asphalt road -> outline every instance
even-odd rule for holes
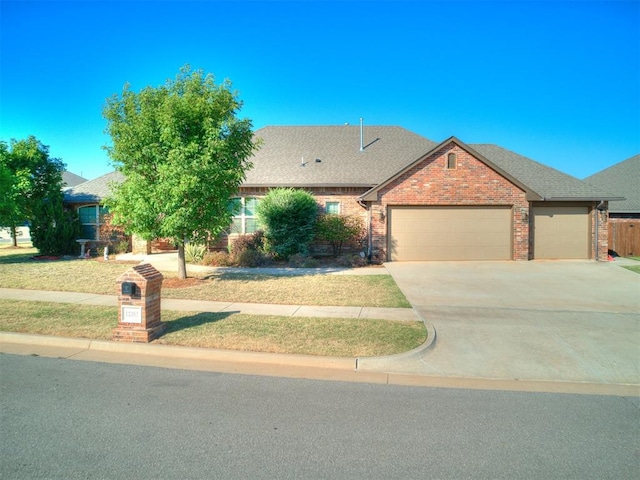
[[[284,379],[108,364],[0,354],[1,418],[0,478],[7,479],[92,479],[329,478],[370,479],[379,478],[496,479],[542,478],[611,479],[637,478],[640,467],[640,398],[422,388]]]

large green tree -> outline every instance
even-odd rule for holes
[[[33,245],[43,254],[64,254],[74,252],[77,246],[75,242],[80,226],[73,212],[65,211],[63,205],[62,176],[65,166],[61,160],[49,157],[49,149],[33,136],[23,140],[12,140],[8,146],[5,142],[0,142],[0,185],[2,193],[0,197],[0,224],[10,228],[14,246],[17,246],[16,227],[28,220],[31,225],[31,234]]]
[[[116,169],[124,174],[125,181],[114,188],[113,194],[106,202],[116,223],[124,226],[127,232],[137,234],[148,240],[159,237],[171,239],[178,247],[178,270],[180,278],[186,278],[184,247],[187,241],[204,241],[228,228],[231,222],[231,213],[228,208],[230,197],[235,194],[245,177],[245,170],[251,167],[249,159],[256,146],[253,140],[252,125],[249,119],[239,119],[237,115],[242,103],[228,81],[216,85],[213,75],[191,70],[186,65],[175,78],[156,88],[148,87],[134,93],[126,84],[121,95],[115,95],[108,99],[103,112],[113,144],[106,148]]]

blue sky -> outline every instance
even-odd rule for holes
[[[0,139],[6,141],[32,134],[49,147],[51,155],[62,159],[71,171],[91,179],[113,170],[102,147],[109,141],[101,113],[105,100],[129,82],[134,90],[162,84],[185,64],[214,74],[219,81],[229,78],[244,104],[239,116],[252,119],[255,129],[269,125],[326,125],[357,124],[362,116],[366,125],[398,125],[438,142],[454,135],[466,143],[495,143],[570,174],[582,178],[640,152],[640,1],[552,1],[444,2],[420,1],[198,1],[0,1]]]

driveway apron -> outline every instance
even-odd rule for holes
[[[629,384],[640,384],[640,275],[612,263],[585,261],[532,261],[528,262],[417,262],[389,263],[385,265],[418,314],[435,327],[437,339],[429,348],[398,356],[378,359],[361,359],[360,368],[382,368],[391,372],[417,373],[440,376]]]

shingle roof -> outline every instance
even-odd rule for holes
[[[274,127],[263,128],[255,132],[255,137],[263,139],[262,147],[252,156],[253,168],[248,171],[244,186],[361,186],[370,187],[376,185],[425,153],[436,145],[434,142],[400,127],[390,126],[365,126],[363,130],[363,141],[364,149],[360,152],[360,126],[296,126]]]
[[[587,183],[567,174],[496,145],[488,144],[471,144],[471,148],[479,153],[495,165],[516,179],[545,200],[606,200],[620,197],[613,192],[609,192]]]
[[[72,187],[78,185],[87,181],[87,179],[68,171],[62,171],[62,183],[64,188]]]
[[[621,199],[615,191],[611,193],[583,181],[496,145],[488,144],[467,145],[452,137],[439,144],[400,127],[390,126],[365,126],[363,132],[363,151],[360,150],[360,126],[272,126],[263,128],[255,132],[255,137],[262,139],[262,147],[252,156],[253,168],[246,173],[245,187],[268,187],[289,186],[293,187],[340,186],[372,188],[371,193],[395,176],[436,149],[452,141],[469,150],[527,192],[530,200],[608,200]],[[118,172],[114,172],[78,185],[65,192],[65,201],[72,203],[98,202],[109,194],[109,183],[123,181],[123,175]]]
[[[99,202],[108,196],[110,192],[109,185],[112,183],[122,183],[125,177],[119,172],[115,171],[92,180],[87,181],[69,189],[64,192],[64,201],[70,203],[92,203]]]
[[[629,158],[588,177],[584,179],[584,181],[595,186],[615,193],[626,198],[626,200],[613,202],[609,205],[609,211],[613,213],[640,213],[640,154]]]
[[[616,196],[605,192],[576,178],[549,167],[496,145],[486,144],[478,144],[468,145],[453,136],[423,153],[420,158],[398,170],[360,197],[364,200],[375,200],[379,191],[390,182],[434,152],[448,145],[452,142],[469,152],[526,192],[528,200],[533,201],[540,200],[571,201],[616,199]]]

